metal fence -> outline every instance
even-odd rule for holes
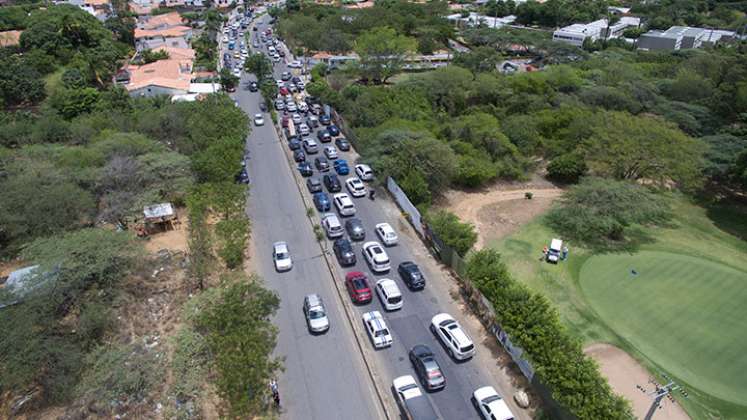
[[[531,385],[536,394],[543,400],[545,409],[552,418],[563,419],[576,419],[553,398],[551,389],[543,383],[539,375],[535,375],[535,371],[529,360],[523,357],[525,351],[520,347],[512,343],[510,337],[498,322],[493,304],[478,289],[467,277],[467,263],[456,251],[444,243],[422,220],[421,214],[397,184],[390,176],[387,180],[387,187],[401,209],[407,214],[407,218],[436,257],[443,263],[452,269],[461,285],[464,289],[470,306],[486,328],[495,336],[497,341],[505,350]]]

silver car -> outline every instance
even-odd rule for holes
[[[323,302],[320,296],[316,294],[305,295],[303,309],[308,327],[309,331],[313,333],[319,333],[327,331],[329,328],[329,321],[324,306]]]

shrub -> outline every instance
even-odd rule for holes
[[[552,160],[547,168],[549,177],[558,181],[566,183],[577,183],[580,178],[585,174],[588,169],[582,155],[575,153],[567,153]]]
[[[439,210],[434,212],[428,212],[426,215],[426,221],[430,227],[444,243],[452,248],[461,256],[465,256],[475,243],[477,239],[477,234],[473,225],[468,223],[462,223],[456,215],[444,210]]]

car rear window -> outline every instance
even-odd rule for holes
[[[471,344],[460,348],[460,351],[464,353],[471,351],[474,349],[474,345]]]
[[[393,296],[388,298],[388,302],[391,304],[396,304],[402,301],[402,297],[398,295],[397,296]]]

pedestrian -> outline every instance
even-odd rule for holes
[[[569,252],[568,248],[565,244],[562,249],[562,260],[566,260]]]
[[[548,248],[546,245],[543,247],[541,261],[546,260],[548,252]]]

